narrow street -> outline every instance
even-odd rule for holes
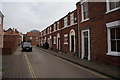
[[[9,63],[10,63],[8,68],[6,68],[6,70],[3,74],[3,78],[108,78],[105,76],[100,74],[93,71],[87,69],[78,65],[72,63],[62,59],[54,56],[46,52],[45,52],[39,48],[35,47],[33,48],[33,52],[21,52],[21,48],[20,47],[15,51],[16,52],[12,55],[3,56],[3,60],[5,61],[7,57],[7,61],[9,56],[10,60],[9,58]],[[5,65],[3,61],[3,68]]]

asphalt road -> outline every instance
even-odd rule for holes
[[[33,52],[21,52],[21,50],[20,46],[12,56],[12,64],[11,64],[12,66],[8,68],[13,68],[9,70],[11,71],[9,72],[6,71],[5,75],[8,75],[3,77],[8,78],[12,78],[10,77],[15,78],[13,77],[18,78],[106,78],[106,76],[100,74],[85,68],[75,64],[62,59],[52,55],[46,52],[45,52],[39,48],[35,47],[33,48]],[[14,75],[11,74],[11,72],[14,72],[14,74],[16,73],[16,75]],[[21,76],[18,75],[20,74]]]

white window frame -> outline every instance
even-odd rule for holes
[[[68,44],[68,34],[65,34],[64,37],[64,44]],[[67,37],[67,42],[65,42],[65,37]]]
[[[74,25],[74,13],[71,13],[70,16],[70,25]]]
[[[44,45],[46,41],[46,36],[44,39]]]
[[[0,15],[0,26],[2,23],[2,17]]]
[[[89,20],[89,18],[84,19],[83,8],[83,3],[88,2],[88,0],[83,0],[81,3],[81,8],[82,20],[81,22],[84,22]],[[89,12],[89,9],[88,10]],[[88,14],[89,16],[89,13]]]
[[[59,30],[59,26],[60,28],[59,23],[59,22],[57,22],[57,30]]]
[[[56,37],[54,37],[54,44],[56,44]]]
[[[120,26],[120,21],[113,21],[115,22],[106,23],[107,29],[108,42],[108,53],[106,55],[116,56],[120,56],[120,52],[111,51],[111,44],[110,37],[111,37],[110,33],[110,29],[113,28]]]
[[[44,37],[46,34],[46,29],[44,32]]]
[[[67,27],[68,25],[68,18],[66,16],[64,19],[64,27]]]
[[[54,25],[54,31],[56,31],[56,22]]]
[[[30,37],[30,39],[33,39],[33,37]]]
[[[52,31],[51,30],[51,26],[50,29],[50,34]]]
[[[35,38],[38,40],[38,37]]]
[[[47,32],[49,35],[49,28],[46,30],[48,30]]]
[[[120,9],[120,7],[116,8],[110,10],[110,0],[106,0],[106,7],[107,11],[106,14],[108,14],[109,13],[117,10]]]

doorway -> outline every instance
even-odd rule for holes
[[[90,60],[90,42],[89,29],[87,30],[83,30],[82,33],[82,59],[86,59]]]
[[[75,52],[75,31],[72,29],[70,32],[70,52]]]

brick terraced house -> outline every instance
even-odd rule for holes
[[[57,21],[50,26],[45,29],[46,30],[41,31],[40,42],[41,40],[41,44],[43,47],[43,45],[47,40],[48,44],[49,42],[50,48],[51,49],[55,51],[57,50],[58,51],[66,53],[72,53],[70,52],[75,53],[79,52],[78,51],[78,45],[76,44],[77,42],[77,33],[78,35],[77,31],[78,33],[77,29],[78,31],[77,27],[78,29],[77,24],[77,10],[72,11],[74,12],[69,12],[66,16]]]
[[[26,32],[28,33],[23,35],[24,37],[24,41],[32,43],[30,44],[34,46],[40,45],[39,44],[39,39],[40,33],[38,32]]]
[[[114,0],[111,3],[110,0],[105,0],[108,2],[88,2],[88,0],[82,0],[75,5],[77,5],[78,19],[79,39],[78,37],[79,45],[79,56],[83,59],[94,60],[98,60],[104,62],[111,63],[109,64],[119,65],[120,67],[120,61],[119,63],[120,57],[120,1],[118,2],[114,2],[116,0]]]
[[[3,43],[3,20],[4,16],[0,10],[0,53],[2,53]]]
[[[115,1],[117,0],[113,0],[110,2],[111,0],[103,0],[100,2],[89,2],[92,0],[79,0],[81,1],[76,4],[77,8],[76,6],[77,9],[72,12],[69,13],[64,17],[54,23],[42,31],[40,33],[40,46],[44,46],[43,45],[46,41],[49,43],[50,47],[50,49],[59,51],[65,53],[77,53],[80,58],[88,60],[97,60],[103,62],[110,63],[108,64],[119,65],[120,67],[120,1],[118,2]]]

